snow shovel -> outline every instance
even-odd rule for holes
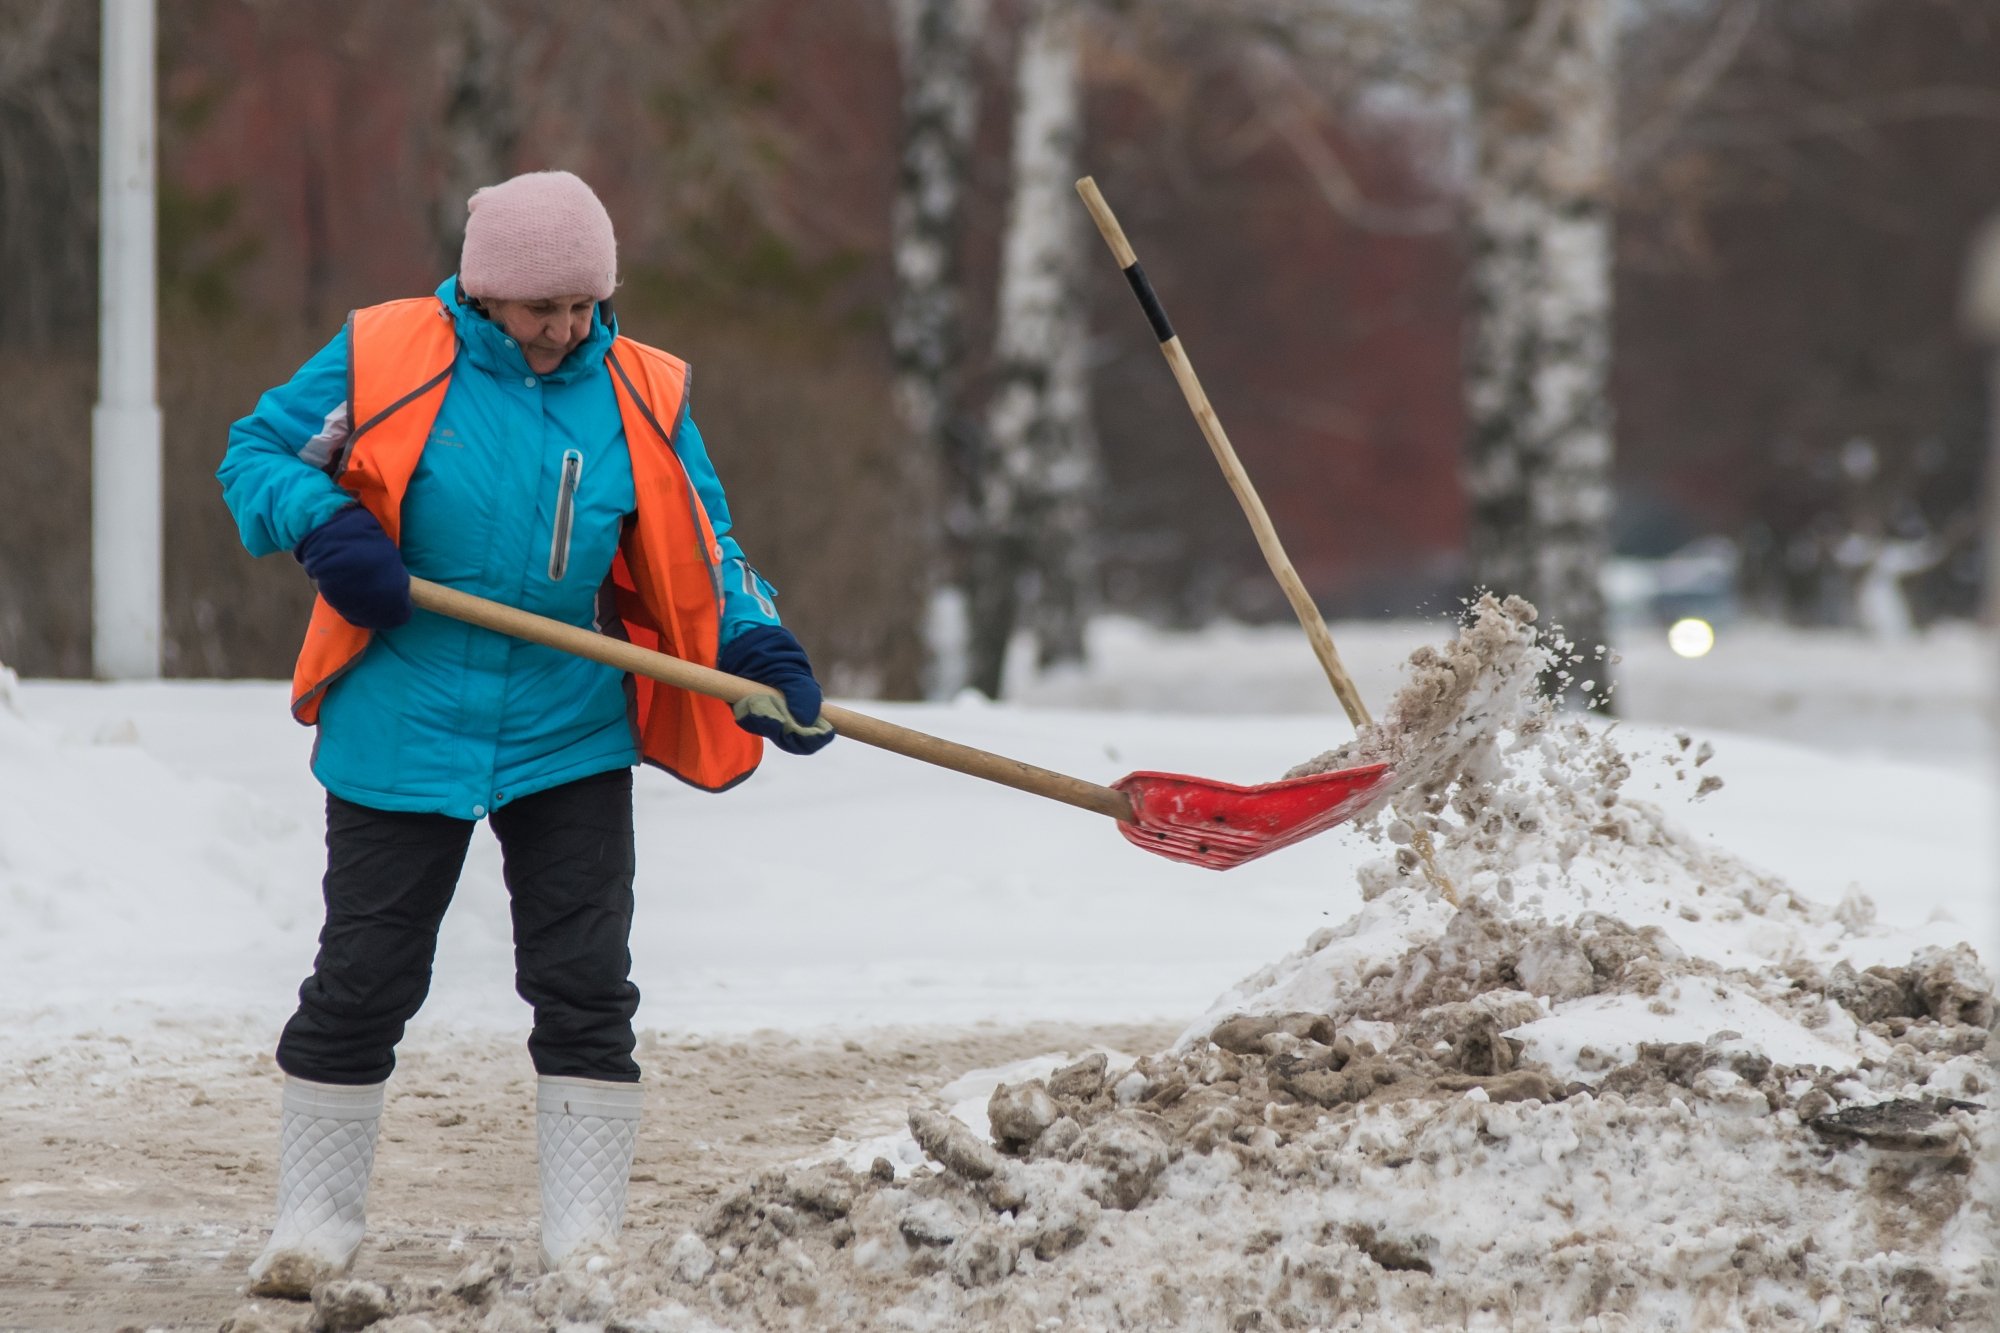
[[[1335,826],[1363,810],[1389,775],[1386,765],[1376,765],[1246,787],[1180,774],[1137,771],[1106,787],[936,737],[827,703],[821,711],[842,735],[876,747],[1113,818],[1128,841],[1171,860],[1218,869],[1232,868]],[[421,609],[563,651],[733,704],[751,693],[777,694],[769,687],[626,642],[412,577],[411,600]]]
[[[1143,309],[1183,395],[1252,528],[1258,545],[1301,625],[1337,697],[1357,733],[1373,720],[1341,661],[1324,621],[1284,550],[1272,522],[1195,373],[1189,357],[1121,227],[1091,176],[1076,181],[1077,191]],[[1429,832],[1419,827],[1412,840],[1426,874],[1450,903],[1457,904],[1456,891],[1436,863]]]

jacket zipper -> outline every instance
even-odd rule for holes
[[[579,485],[583,461],[580,451],[572,449],[563,453],[561,478],[554,517],[554,526],[547,574],[551,581],[561,581],[565,576],[569,559],[576,493]]]

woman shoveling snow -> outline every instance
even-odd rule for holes
[[[611,220],[587,184],[564,171],[522,175],[471,196],[460,271],[432,296],[358,310],[333,342],[236,426],[218,476],[247,548],[257,555],[293,550],[320,593],[294,678],[293,714],[320,729],[312,769],[327,790],[326,920],[318,955],[276,1052],[285,1074],[277,1225],[252,1269],[253,1291],[295,1296],[348,1267],[364,1236],[366,1194],[393,1050],[426,997],[436,939],[477,821],[489,819],[505,853],[521,995],[533,1005],[545,1262],[613,1242],[620,1226],[641,1101],[628,942],[633,910],[632,767],[644,758],[709,791],[734,786],[758,765],[765,741],[808,755],[832,740],[810,664],[731,534],[728,505],[686,405],[687,365],[619,334],[610,303],[618,268]],[[411,571],[582,627],[617,619],[625,636],[776,687],[754,710],[638,683],[618,671],[412,609]]]

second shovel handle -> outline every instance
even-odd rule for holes
[[[1258,545],[1290,604],[1351,723],[1358,729],[1372,719],[1343,664],[1322,617],[1284,550],[1272,522],[1195,373],[1190,360],[1114,214],[1091,177],[1083,177],[1075,187],[1145,311],[1165,357],[1227,481],[1249,521]]]
[[[410,578],[412,602],[424,610],[575,655],[732,704],[750,694],[782,695],[771,687],[617,639],[417,578]],[[1128,822],[1134,817],[1130,800],[1120,791],[937,737],[827,703],[820,710],[841,735],[901,755]]]

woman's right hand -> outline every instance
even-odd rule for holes
[[[393,628],[407,622],[413,613],[408,573],[398,550],[369,510],[356,503],[341,509],[309,532],[293,551],[325,601],[350,624],[372,631]]]

